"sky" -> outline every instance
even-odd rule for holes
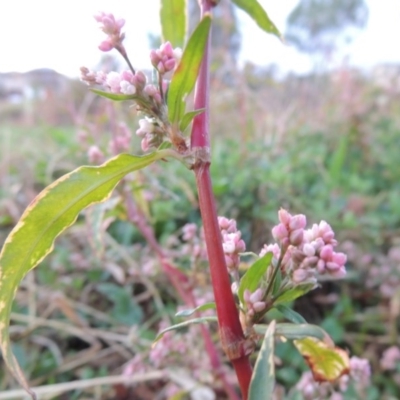
[[[79,68],[84,65],[92,69],[98,62],[102,54],[97,47],[104,37],[93,17],[97,11],[113,12],[116,17],[123,17],[126,21],[125,27],[126,37],[125,45],[135,68],[148,68],[148,32],[160,33],[158,10],[160,0],[85,0],[77,2],[42,0],[0,0],[0,72],[23,72],[38,68],[52,68],[59,72],[72,77],[79,76]],[[345,55],[351,65],[369,68],[379,63],[400,63],[400,52],[398,42],[400,35],[400,2],[396,0],[367,0],[370,12],[368,27],[357,35],[351,46],[337,55],[336,64],[342,63]],[[292,71],[302,73],[312,69],[312,63],[309,57],[298,52],[292,47],[281,43],[277,38],[262,32],[248,16],[239,11],[240,28],[242,33],[242,49],[240,57],[241,64],[248,60],[263,66],[274,63],[284,72]],[[299,0],[259,0],[279,29],[284,32],[286,19]]]

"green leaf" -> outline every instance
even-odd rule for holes
[[[259,27],[267,33],[270,33],[275,35],[281,39],[282,35],[271,20],[266,12],[258,2],[257,0],[232,0],[233,3],[244,11],[256,22]]]
[[[194,313],[204,311],[211,309],[215,309],[217,307],[216,306],[215,302],[210,302],[199,306],[193,309],[190,309],[182,310],[175,314],[175,316],[180,317],[187,317],[194,314]]]
[[[131,289],[130,287],[124,287],[111,283],[106,282],[98,285],[96,289],[112,302],[114,306],[113,309],[109,314],[112,315],[113,319],[125,325],[130,326],[139,324],[143,317],[143,312],[140,306],[135,301],[132,296]]]
[[[274,306],[278,304],[283,303],[290,302],[314,289],[316,285],[312,283],[310,284],[304,284],[298,285],[292,288],[287,290],[277,297],[274,301]]]
[[[91,204],[100,202],[107,199],[118,182],[128,173],[143,168],[158,159],[171,155],[171,150],[165,150],[140,157],[122,154],[97,167],[81,167],[70,173],[60,178],[45,189],[33,200],[23,214],[19,222],[11,232],[5,242],[0,255],[0,344],[4,360],[11,371],[23,387],[29,391],[28,385],[14,355],[12,354],[8,329],[12,302],[19,284],[28,271],[34,268],[52,251],[55,239],[68,227],[73,224],[82,210]]]
[[[160,18],[162,30],[162,36],[163,42],[169,41],[174,48],[177,47],[183,48],[187,27],[187,0],[161,0]]]
[[[275,296],[279,291],[281,287],[282,279],[282,273],[280,268],[279,268],[276,274],[276,275],[273,286],[272,295]]]
[[[184,51],[180,62],[172,77],[168,93],[168,116],[171,124],[178,123],[182,119],[185,109],[185,98],[194,88],[205,50],[211,24],[211,15],[206,15],[193,32]]]
[[[266,330],[264,340],[257,358],[250,385],[249,394],[249,400],[272,399],[275,383],[274,347],[275,321],[272,321]]]
[[[139,99],[141,97],[133,94],[130,95],[126,94],[120,94],[102,91],[97,89],[92,88],[91,91],[105,98],[116,101],[135,100]]]
[[[254,292],[259,286],[260,281],[265,275],[270,265],[273,255],[270,251],[264,256],[251,265],[243,276],[240,281],[240,285],[238,291],[238,295],[241,303],[244,304],[244,293],[247,288],[250,292]]]
[[[302,339],[311,337],[319,339],[325,342],[329,346],[333,346],[333,342],[328,333],[318,326],[310,324],[276,323],[275,334],[279,336],[284,336],[286,339],[291,340]],[[254,329],[256,333],[261,335],[265,333],[267,329],[268,325],[259,324],[254,325]]]
[[[159,341],[166,332],[180,329],[185,328],[193,324],[201,324],[205,323],[218,322],[218,320],[216,316],[211,316],[209,317],[202,317],[193,319],[177,324],[171,326],[163,330],[158,334],[153,343],[153,347],[155,345],[157,341]]]
[[[350,370],[349,356],[345,350],[336,347],[332,347],[323,342],[313,338],[307,338],[300,340],[295,340],[294,343],[296,347],[303,356],[311,370],[313,377],[316,382],[334,382],[343,375],[348,374]]]
[[[273,307],[278,310],[286,319],[296,324],[307,324],[307,321],[298,313],[286,305],[284,304],[279,304]]]
[[[184,115],[181,120],[179,128],[181,132],[184,132],[189,125],[192,121],[195,116],[200,114],[206,110],[203,108],[204,109],[200,109],[189,112]]]

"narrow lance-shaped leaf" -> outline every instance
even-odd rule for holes
[[[196,318],[180,323],[171,326],[164,329],[160,332],[158,334],[153,343],[153,348],[159,340],[164,336],[164,334],[170,331],[182,329],[194,324],[204,324],[214,322],[218,322],[218,320],[216,316],[211,316],[207,317],[202,317]]]
[[[269,267],[273,256],[271,251],[251,265],[241,279],[238,291],[238,295],[241,303],[244,304],[244,293],[246,289],[253,293],[259,286],[259,283],[265,275],[267,270]]]
[[[162,38],[164,42],[169,41],[173,47],[178,47],[183,48],[187,27],[187,0],[161,0],[160,18],[162,30]]]
[[[117,101],[136,100],[140,99],[140,96],[133,94],[121,94],[103,91],[101,90],[92,88],[91,91],[100,96],[111,100]]]
[[[279,304],[273,307],[278,310],[281,314],[282,313],[285,318],[292,322],[296,324],[307,324],[307,321],[298,313],[286,305],[284,304]]]
[[[282,38],[281,34],[275,25],[270,19],[266,12],[257,0],[232,0],[233,3],[247,13],[257,24],[261,29],[268,33],[275,34],[278,38]]]
[[[12,301],[20,282],[27,273],[36,266],[52,251],[55,239],[68,227],[73,224],[81,211],[89,205],[106,200],[118,182],[128,173],[145,167],[158,159],[164,158],[172,154],[170,150],[164,150],[140,157],[124,154],[119,155],[98,167],[82,167],[60,178],[41,192],[26,209],[18,223],[8,236],[0,254],[0,345],[5,362],[11,371],[25,389],[29,391],[28,385],[25,379],[16,359],[11,351],[9,333],[9,323]]]
[[[198,75],[208,37],[211,24],[211,19],[210,15],[206,15],[195,29],[188,42],[185,48],[180,62],[172,77],[168,92],[168,116],[171,123],[176,124],[180,121],[183,116],[185,109],[185,98],[193,89]]]
[[[274,300],[274,305],[276,305],[282,303],[286,303],[294,300],[302,296],[315,288],[317,286],[313,283],[307,283],[305,284],[300,284],[292,288],[285,291],[277,297]]]
[[[205,311],[210,309],[214,309],[217,307],[216,306],[215,302],[209,302],[196,307],[197,308],[181,310],[174,315],[177,317],[187,317],[192,315],[197,312]]]
[[[323,341],[329,346],[335,346],[331,338],[326,331],[316,325],[308,324],[278,323],[276,324],[275,333],[276,335],[285,337],[285,338],[290,340],[301,339],[312,337],[314,337]],[[267,325],[259,324],[254,325],[254,329],[257,334],[264,334],[267,328]]]
[[[180,122],[180,124],[179,128],[181,132],[184,132],[189,125],[191,123],[195,116],[200,114],[206,110],[204,109],[197,109],[199,110],[194,110],[189,112],[184,115]]]
[[[250,385],[249,396],[249,400],[272,399],[275,383],[274,347],[275,320],[268,325],[265,335],[263,343],[257,358]]]

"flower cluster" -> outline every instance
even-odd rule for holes
[[[187,148],[186,140],[181,136],[180,132],[176,132],[169,126],[165,104],[165,97],[168,87],[168,81],[163,78],[164,74],[174,70],[177,66],[182,55],[182,49],[172,47],[171,43],[167,42],[161,45],[159,49],[151,50],[150,55],[150,61],[155,68],[158,76],[153,82],[148,82],[145,74],[141,71],[134,71],[122,42],[125,36],[120,30],[126,22],[122,19],[117,19],[111,14],[102,12],[96,15],[95,19],[100,23],[102,31],[107,34],[107,39],[102,42],[99,47],[103,51],[108,51],[114,48],[122,55],[130,69],[120,72],[112,71],[107,73],[100,71],[92,71],[85,67],[81,67],[81,80],[91,86],[100,86],[103,90],[120,95],[128,95],[137,105],[137,110],[145,116],[139,122],[140,126],[136,134],[142,138],[141,147],[144,152],[157,147],[165,140],[169,140],[181,152],[185,152]],[[94,158],[99,158],[96,154]]]
[[[259,312],[263,311],[266,307],[266,303],[267,302],[263,301],[264,297],[264,292],[261,288],[257,288],[252,294],[247,288],[245,291],[243,296],[244,296],[245,303],[246,307],[246,316],[250,319],[258,312]]]
[[[170,71],[174,70],[182,56],[182,50],[179,48],[173,48],[170,42],[167,42],[161,45],[159,49],[155,50],[151,50],[150,55],[150,59],[152,64],[157,70],[160,74],[164,74]]]
[[[356,390],[361,394],[362,391],[369,386],[370,382],[371,370],[370,365],[368,360],[359,358],[354,356],[350,360],[350,373],[341,377],[334,383],[325,382],[321,383],[315,381],[310,371],[304,372],[296,387],[302,394],[305,400],[327,399],[332,400],[343,400],[344,398],[343,394],[347,391],[350,383],[354,384]]]
[[[329,224],[322,220],[319,224],[314,224],[311,229],[306,230],[306,217],[301,214],[293,216],[282,208],[279,212],[279,219],[280,223],[272,229],[272,234],[278,244],[265,245],[260,253],[260,257],[264,255],[268,252],[272,252],[274,257],[273,264],[277,264],[278,260],[282,257],[280,267],[286,276],[290,276],[293,284],[316,284],[317,280],[316,278],[317,274],[328,274],[333,277],[340,278],[346,274],[345,265],[347,258],[345,254],[333,251],[338,242],[334,239],[335,234]]]
[[[100,12],[93,17],[98,21],[103,32],[107,34],[107,39],[106,39],[100,43],[99,48],[100,50],[105,52],[109,51],[114,48],[119,49],[122,47],[122,43],[125,37],[121,30],[125,23],[125,19],[116,19],[113,14],[110,13]]]
[[[188,223],[182,227],[182,240],[186,243],[182,249],[182,254],[190,256],[192,264],[195,264],[199,261],[203,260],[207,260],[207,253],[205,245],[204,234],[204,229],[199,229],[195,223]]]
[[[392,346],[390,347],[384,351],[382,357],[380,361],[381,368],[384,370],[396,370],[398,364],[399,366],[400,364],[400,348],[396,346]]]
[[[240,261],[240,253],[244,252],[246,248],[245,243],[241,238],[241,232],[237,228],[236,221],[232,219],[228,219],[224,217],[218,217],[218,221],[222,236],[223,244],[223,248],[225,255],[225,259],[228,270],[236,277],[238,273],[238,269]]]

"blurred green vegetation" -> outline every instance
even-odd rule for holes
[[[236,219],[249,249],[258,253],[263,245],[271,241],[270,230],[277,220],[277,212],[281,206],[293,213],[305,213],[310,224],[325,220],[331,224],[341,245],[340,250],[348,254],[348,278],[342,281],[322,282],[321,287],[298,301],[294,307],[311,323],[322,324],[338,345],[350,350],[351,354],[370,359],[372,367],[372,386],[365,399],[399,399],[398,371],[382,371],[380,361],[383,351],[392,345],[399,345],[400,260],[389,255],[400,246],[400,104],[398,93],[382,87],[350,70],[337,75],[276,80],[260,71],[251,70],[251,74],[241,76],[235,89],[215,82],[212,100],[212,119],[213,149],[211,170],[219,214]],[[47,384],[110,374],[114,373],[135,354],[149,347],[158,327],[157,322],[163,314],[173,318],[178,300],[163,275],[158,272],[150,276],[140,272],[150,263],[157,264],[157,260],[136,228],[126,218],[124,209],[118,206],[104,214],[111,221],[105,227],[101,255],[92,243],[85,215],[59,239],[53,254],[25,279],[14,304],[12,335],[15,352],[32,384]],[[0,126],[0,244],[4,239],[26,206],[39,191],[59,176],[87,162],[85,146],[76,138],[81,126],[24,125],[12,122]],[[176,248],[183,226],[188,222],[200,223],[193,173],[178,163],[172,161],[158,164],[140,173],[140,188],[149,194],[147,202],[148,212],[158,240],[167,248]],[[279,383],[288,389],[295,385],[306,365],[289,344],[279,344],[276,355],[282,360],[277,372]],[[94,124],[97,132],[86,144],[96,143],[106,152],[109,135],[107,116],[97,111],[87,116],[86,131]],[[131,112],[116,106],[113,112],[116,118],[126,118],[132,129],[136,129]],[[11,379],[4,368],[0,368],[0,391],[12,387]],[[133,333],[137,340],[123,346],[113,335],[129,335]],[[138,139],[133,137],[132,152],[139,153]],[[102,331],[98,336],[86,332],[88,326]],[[78,333],[63,329],[69,325],[78,327]],[[44,323],[40,318],[58,322],[60,326]],[[392,286],[385,291],[385,278]],[[288,399],[301,398],[293,392]]]

